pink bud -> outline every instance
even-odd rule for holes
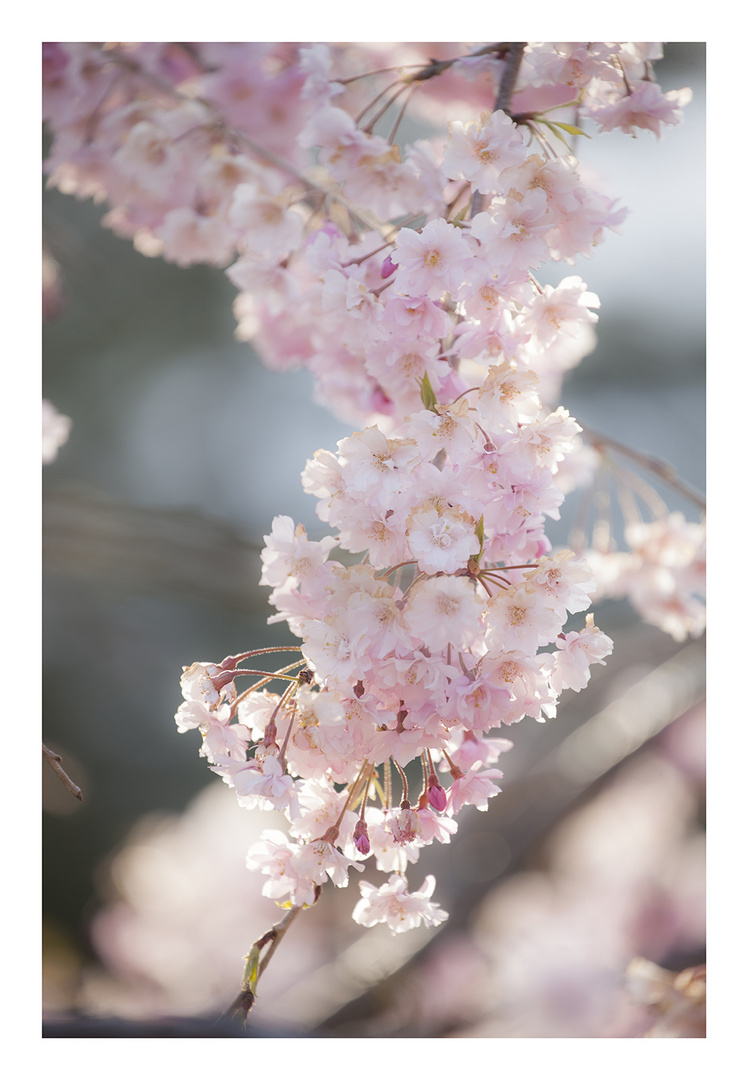
[[[222,670],[218,674],[211,676],[211,680],[216,691],[220,692],[225,687],[233,682],[235,677],[235,672],[232,670]]]
[[[436,811],[441,812],[445,810],[447,805],[447,797],[445,789],[441,786],[435,774],[431,773],[428,779],[427,790],[427,797],[430,804]]]
[[[364,821],[359,819],[356,824],[353,835],[354,844],[359,853],[366,856],[370,851],[370,844],[367,827]]]
[[[385,279],[391,276],[397,270],[397,264],[394,263],[389,255],[387,255],[382,264],[381,273],[381,277]]]

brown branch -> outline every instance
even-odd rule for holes
[[[73,782],[62,767],[60,755],[49,750],[43,742],[42,746],[43,752],[43,757],[47,760],[69,792],[81,802],[83,798],[81,789]]]
[[[607,447],[620,453],[657,476],[672,488],[697,505],[702,511],[706,513],[706,501],[704,497],[684,483],[678,476],[674,468],[666,462],[642,453],[603,435],[598,434],[583,424],[583,430],[582,434],[593,447],[599,450]]]
[[[256,999],[256,986],[280,942],[298,913],[302,910],[302,907],[291,907],[283,918],[268,931],[255,941],[250,952],[245,959],[245,972],[239,993],[223,1014],[222,1019],[234,1019],[246,1023],[247,1016]],[[269,943],[269,947],[264,957],[260,960],[260,952]],[[314,893],[318,895],[320,887],[318,885]]]
[[[495,105],[494,111],[503,111],[509,113],[515,86],[527,42],[512,42],[506,54],[506,67],[502,75]]]
[[[507,48],[501,47],[501,51],[497,50],[497,54],[506,60],[506,65],[501,77],[493,112],[502,111],[511,115],[511,102],[519,70],[527,42],[512,42]],[[476,190],[473,194],[470,211],[471,219],[481,212],[485,201],[484,196],[480,191]]]
[[[291,924],[303,907],[292,907],[287,913],[282,920],[273,927],[274,934],[269,947],[259,966],[258,980],[264,972],[272,956]]]

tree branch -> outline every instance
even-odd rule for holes
[[[527,42],[512,42],[509,47],[506,56],[506,66],[502,76],[495,104],[494,111],[503,111],[509,113],[517,77]]]
[[[44,743],[42,745],[43,755],[57,774],[64,785],[69,792],[81,802],[83,798],[81,789],[73,782],[62,767],[60,755],[49,750]]]

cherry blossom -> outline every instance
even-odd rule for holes
[[[486,194],[502,191],[501,175],[514,166],[521,165],[527,156],[522,138],[517,128],[505,113],[498,111],[491,114],[483,114],[479,121],[466,124],[456,121],[449,125],[449,137],[442,163],[442,169],[449,178],[469,180],[474,190]]]
[[[599,299],[576,273],[542,286],[543,265],[585,257],[623,222],[627,210],[591,183],[561,137],[582,125],[630,133],[680,122],[690,91],[660,91],[651,74],[659,43],[516,42],[513,68],[505,46],[444,46],[444,61],[433,62],[426,45],[390,46],[397,73],[390,86],[364,73],[391,66],[376,43],[47,44],[43,53],[44,111],[50,134],[49,183],[62,191],[108,203],[105,225],[146,253],[186,266],[202,262],[224,269],[235,290],[236,333],[273,369],[310,371],[316,399],[355,428],[332,449],[318,448],[303,469],[302,482],[329,534],[315,541],[287,515],[275,516],[261,552],[261,584],[270,588],[271,623],[285,623],[295,642],[184,667],[176,728],[201,732],[201,754],[246,808],[273,810],[287,822],[288,831],[268,830],[248,854],[248,867],[263,875],[262,893],[288,909],[313,906],[328,883],[342,889],[367,858],[390,878],[379,888],[364,881],[352,918],[363,927],[383,923],[396,933],[421,925],[435,929],[448,917],[432,900],[435,878],[409,893],[404,873],[427,843],[449,843],[464,805],[486,811],[503,773],[492,765],[512,746],[494,732],[527,718],[552,719],[564,690],[582,690],[613,645],[588,613],[583,631],[565,630],[568,616],[587,611],[594,593],[626,593],[646,616],[678,637],[703,627],[703,528],[664,513],[651,523],[627,519],[628,552],[552,550],[545,524],[558,518],[566,493],[600,464],[576,419],[558,402],[564,375],[594,348]],[[434,137],[407,141],[400,121],[410,112],[433,123]],[[68,432],[47,409],[49,460]]]
[[[426,297],[436,301],[446,292],[455,292],[459,289],[471,257],[471,251],[467,240],[457,228],[440,217],[425,226],[420,233],[410,229],[402,229],[398,235],[397,245],[390,257],[398,267],[393,279],[395,287],[400,293],[414,297]]]
[[[421,924],[435,927],[447,919],[447,914],[430,900],[435,887],[435,878],[431,875],[427,875],[419,891],[408,892],[406,879],[398,873],[391,874],[387,883],[378,888],[365,881],[359,882],[362,895],[353,912],[354,920],[364,926],[371,926],[385,922],[394,933],[405,932]]]

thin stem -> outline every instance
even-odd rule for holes
[[[422,64],[415,63],[383,68],[343,78],[335,78],[334,82],[344,86],[363,79],[395,71],[400,71],[406,68],[421,68]]]
[[[587,546],[587,524],[591,517],[597,483],[597,470],[592,483],[582,491],[574,522],[569,532],[568,541],[573,551],[578,554]]]
[[[409,802],[408,797],[408,785],[406,776],[404,771],[395,759],[389,759],[392,760],[400,775],[403,788],[403,792],[401,806]]]
[[[67,790],[81,802],[83,798],[81,789],[72,781],[62,766],[60,756],[54,752],[49,750],[43,742],[42,746],[43,752],[43,758],[46,759],[58,776]]]
[[[356,127],[360,124],[367,112],[384,96],[395,87],[400,85],[401,81],[399,78],[389,84],[375,96],[373,100],[363,109],[355,119]],[[368,126],[371,127],[392,102],[388,102],[383,109]]]
[[[533,137],[537,139],[547,159],[548,158],[556,158],[559,156],[555,149],[545,135],[537,125],[528,120],[525,122]]]
[[[391,145],[393,144],[399,127],[404,117],[405,113],[413,95],[418,89],[420,84],[416,83],[410,87],[410,91],[409,95],[403,104],[388,137],[387,141]]]
[[[503,570],[536,569],[538,568],[538,563],[530,563],[528,564],[521,564],[503,565],[500,567],[492,568],[498,570]]]
[[[268,931],[255,941],[249,953],[245,958],[245,969],[239,994],[223,1014],[223,1018],[238,1019],[245,1025],[248,1014],[256,999],[256,987],[270,960],[294,919],[303,908],[298,905],[290,908],[283,918]],[[259,953],[269,943],[269,947],[264,957],[260,958]]]
[[[283,679],[295,680],[296,676],[293,676],[279,672],[268,672],[263,670],[247,669],[239,668],[228,672],[233,676],[237,676],[245,674],[265,678],[272,679],[276,678]],[[295,661],[293,666],[297,665],[303,661]]]
[[[244,652],[225,659],[232,660],[236,663],[240,662],[253,656],[274,652],[291,651],[301,651],[301,646],[287,646],[279,646],[265,647]]]
[[[344,269],[354,265],[360,265],[368,259],[389,247],[393,246],[395,242],[394,239],[384,243],[367,254],[354,258],[344,263],[340,264],[341,269]]]
[[[377,776],[372,771],[371,780],[375,790],[379,797],[382,807],[386,809],[388,804],[384,789]]]
[[[641,477],[627,468],[624,468],[615,462],[611,462],[611,467],[614,477],[620,486],[625,486],[630,496],[637,495],[647,507],[654,518],[666,516],[668,512],[667,504],[660,497],[654,489]]]
[[[421,755],[421,759],[423,778],[423,787],[422,798],[427,792],[428,787],[429,765],[426,758],[426,752],[422,751]],[[431,770],[433,773],[433,765],[431,765]],[[430,761],[430,753],[429,755],[429,763]]]
[[[600,488],[595,492],[594,503],[596,512],[600,511],[600,516],[596,517],[592,530],[591,545],[594,549],[603,553],[608,553],[611,549],[612,542],[610,516],[610,495],[606,489]]]
[[[494,596],[489,586],[485,580],[483,574],[478,574],[477,579],[479,583],[483,586],[489,597]]]
[[[383,285],[377,288],[370,291],[372,296],[377,298],[388,288],[392,286],[393,280],[391,277],[389,280],[385,281]]]
[[[474,677],[474,672],[467,668],[461,650],[458,654],[458,660],[464,674],[473,682]]]
[[[396,565],[386,570],[374,575],[375,580],[380,580],[385,579],[397,570],[405,566],[416,564],[416,560],[410,560]]]
[[[412,87],[406,84],[394,93],[388,102],[386,102],[369,122],[364,131],[372,135],[374,127],[379,120],[402,94],[409,90],[412,94]]]
[[[481,570],[477,576],[480,580],[485,577],[489,579],[492,584],[505,588],[511,586],[511,581],[494,570]]]
[[[257,979],[258,981],[266,969],[274,953],[291,924],[302,909],[301,907],[292,907],[280,922],[272,928],[276,932],[265,955],[260,962]]]
[[[637,451],[606,436],[601,435],[583,424],[583,434],[594,447],[599,450],[603,447],[608,447],[622,454],[657,476],[672,488],[697,505],[702,511],[706,511],[706,499],[681,481],[673,467],[666,462]]]
[[[405,591],[403,595],[407,596],[408,592],[413,588],[415,584],[419,582],[428,576],[424,571],[417,576],[411,582]]]
[[[365,817],[365,811],[369,796],[369,792],[374,772],[376,766],[372,763],[370,767],[363,794],[363,797],[361,801],[361,808],[359,818],[359,820],[364,821]]]
[[[618,470],[613,470],[613,478],[617,500],[626,524],[639,524],[642,520],[636,500],[630,487],[628,487],[622,477],[618,474]]]
[[[443,749],[442,752],[450,768],[450,772],[453,778],[456,779],[464,775],[461,769],[452,760],[447,751]]]
[[[257,682],[237,696],[233,703],[231,716],[235,715],[238,704],[259,688],[271,682],[276,678],[285,677],[285,673],[290,671],[292,668],[297,667],[306,663],[305,659],[301,658],[274,673],[268,675]]]
[[[338,829],[343,819],[344,815],[352,801],[364,774],[364,770],[369,766],[368,760],[364,760],[355,781],[349,787],[347,799],[341,811],[335,824],[334,828]],[[367,782],[367,790],[368,788],[368,780]]]
[[[297,702],[294,701],[291,711],[291,715],[279,756],[279,762],[285,769],[285,756],[292,728],[296,719],[297,707]]]

